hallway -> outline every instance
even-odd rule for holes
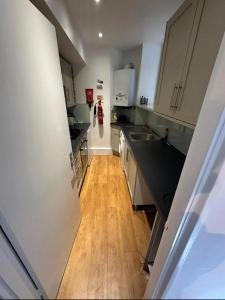
[[[150,229],[144,212],[134,212],[132,208],[127,186],[120,164],[119,158],[114,156],[94,156],[91,166],[88,170],[81,195],[81,202],[82,220],[72,252],[61,286],[58,296],[59,299],[67,298],[98,299],[114,298],[121,299],[136,299],[142,297],[146,286],[146,275],[142,270],[142,266],[147,244],[150,234]]]

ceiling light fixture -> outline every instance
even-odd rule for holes
[[[102,32],[99,32],[98,36],[99,34],[99,38],[102,38],[103,36]]]
[[[100,3],[100,0],[95,0],[96,3]]]

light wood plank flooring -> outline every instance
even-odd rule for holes
[[[148,240],[150,236],[150,229],[144,212],[134,212],[132,208],[129,194],[124,174],[120,166],[120,161],[118,157],[114,156],[94,156],[91,166],[88,170],[80,198],[81,202],[82,220],[66,271],[58,295],[58,299],[139,299],[143,297],[144,292],[147,282],[146,275],[142,268]]]

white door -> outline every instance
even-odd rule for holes
[[[0,230],[0,266],[1,264],[0,273],[0,299],[13,299],[17,298],[22,299],[34,299],[40,297],[35,286],[30,279],[15,253],[5,237],[1,229]]]
[[[1,68],[0,77],[0,96],[1,100],[0,117],[0,215],[0,223],[25,263],[28,269],[38,286],[42,287],[49,298],[55,298],[68,260],[80,219],[79,199],[76,190],[72,190],[71,181],[74,175],[70,165],[69,155],[72,151],[70,141],[57,43],[55,29],[43,15],[28,1],[1,0],[0,5],[0,64]]]

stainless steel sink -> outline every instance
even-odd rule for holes
[[[135,141],[149,141],[156,140],[157,138],[154,134],[150,133],[130,133],[129,135],[132,140]]]

